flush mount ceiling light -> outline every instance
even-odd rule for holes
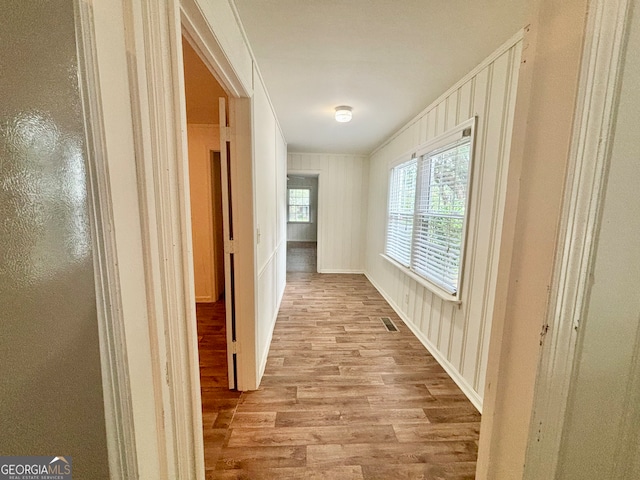
[[[348,106],[339,106],[335,108],[335,120],[338,122],[343,123],[351,121],[352,117],[352,107]]]

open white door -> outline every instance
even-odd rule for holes
[[[230,138],[225,98],[219,98],[220,142],[220,151],[223,219],[224,253],[225,287],[226,328],[227,346],[227,357],[229,389],[237,389],[237,362],[235,312],[234,257],[233,224],[231,198],[230,163]]]

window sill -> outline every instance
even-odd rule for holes
[[[420,276],[395,260],[382,253],[381,252],[380,256],[400,270],[403,273],[411,278],[419,284],[443,300],[459,305],[463,302],[456,295],[452,295],[426,279]]]
[[[310,221],[309,222],[299,221],[298,222],[294,221],[289,221],[286,223],[291,224],[310,224],[314,223]]]

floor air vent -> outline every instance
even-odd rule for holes
[[[391,332],[397,332],[398,330],[396,326],[389,317],[381,317],[381,319],[387,330]]]

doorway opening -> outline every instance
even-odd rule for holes
[[[184,36],[182,42],[184,68],[191,217],[196,312],[205,458],[205,468],[210,468],[218,460],[207,453],[217,451],[223,440],[211,435],[212,429],[229,427],[225,423],[232,418],[240,394],[237,390],[235,342],[235,330],[233,270],[233,257],[228,246],[233,234],[232,229],[229,144],[221,130],[227,127],[228,110],[228,95]]]
[[[287,177],[287,272],[303,272],[314,273],[318,271],[317,253],[318,231],[318,196],[319,176],[289,173]]]

